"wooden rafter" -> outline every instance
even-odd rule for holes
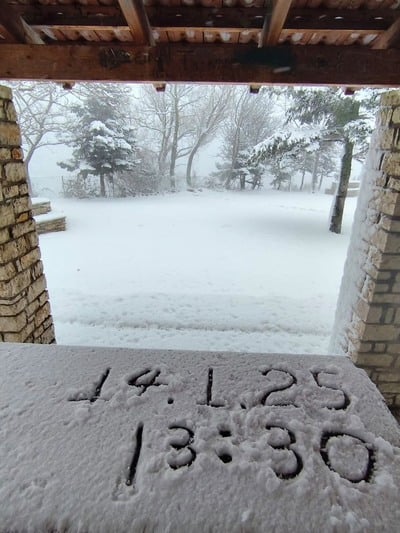
[[[105,46],[69,45],[34,46],[30,45],[2,44],[0,59],[0,79],[27,79],[65,81],[114,81],[162,83],[172,82],[192,83],[235,83],[257,85],[277,84],[296,85],[393,87],[400,86],[400,52],[394,49],[372,51],[366,47],[336,46],[308,46],[259,48],[249,45],[166,44],[154,46],[113,45]],[[362,69],[355,69],[354,65],[362,65]]]
[[[146,45],[154,45],[154,40],[143,2],[142,0],[118,0],[122,12],[126,20],[134,39],[135,43]]]
[[[19,14],[14,11],[13,7],[6,3],[5,0],[0,0],[0,25],[5,29],[6,38],[17,43],[44,44],[44,43],[38,35],[24,20]]]
[[[291,0],[273,0],[273,6],[271,16],[267,13],[259,44],[261,47],[266,46],[273,46],[277,44],[279,40],[279,37],[283,28],[291,5]]]
[[[373,43],[372,48],[376,50],[380,50],[390,48],[395,45],[399,43],[400,39],[400,16],[390,27],[386,32],[377,37]]]

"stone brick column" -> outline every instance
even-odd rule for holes
[[[364,368],[383,394],[388,404],[396,407],[400,406],[400,91],[391,91],[383,95],[376,128],[372,140],[355,217],[355,222],[340,292],[333,338],[331,348],[333,352],[340,352],[348,354],[357,366]]]
[[[27,176],[21,146],[21,138],[15,110],[12,101],[12,94],[10,89],[0,86],[0,342],[11,342],[54,343],[55,339],[53,324],[48,297],[35,224],[31,210],[31,203],[28,191]]]

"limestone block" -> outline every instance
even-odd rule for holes
[[[39,278],[43,273],[43,265],[42,261],[38,261],[34,266],[32,266],[30,270],[32,279],[33,281]]]
[[[356,312],[359,318],[363,321],[369,323],[379,323],[380,319],[382,315],[382,306],[375,306],[362,299],[360,299],[357,304],[356,308]]]
[[[17,122],[17,114],[13,103],[11,102],[13,101],[8,101],[10,102],[5,102],[5,111],[7,119],[12,122]]]
[[[381,106],[399,106],[400,104],[400,91],[396,90],[392,90],[392,91],[385,92],[381,97],[381,101],[380,102]]]
[[[11,186],[7,186],[3,187],[3,192],[4,198],[8,199],[17,197],[19,194],[19,189],[18,185],[15,185]]]
[[[26,314],[29,320],[31,318],[40,306],[40,304],[39,299],[35,299],[33,302],[26,307]]]
[[[400,379],[397,383],[393,382],[394,383],[379,383],[379,390],[383,393],[396,393],[400,394]],[[400,375],[397,377],[400,378]]]
[[[24,271],[15,275],[11,280],[7,281],[0,281],[0,296],[3,298],[11,298],[15,296],[20,294],[23,290],[29,288],[31,281],[31,279],[29,271]]]
[[[400,125],[400,106],[393,109],[392,116],[390,120],[391,124],[396,125]]]
[[[22,268],[25,269],[29,268],[40,260],[40,248],[36,247],[25,255],[20,258]]]
[[[7,119],[5,107],[3,103],[3,102],[0,101],[0,120],[5,120]]]
[[[371,243],[384,253],[395,254],[400,253],[400,234],[390,232],[380,229],[371,237]]]
[[[0,281],[8,281],[13,278],[14,275],[15,277],[16,272],[15,265],[11,262],[9,262],[4,265],[0,265]]]
[[[20,196],[23,196],[29,194],[29,189],[27,184],[26,183],[22,183],[18,185],[19,189]]]
[[[45,319],[49,317],[51,313],[50,306],[51,305],[47,302],[46,301],[45,305],[40,308],[35,314],[35,326],[37,327],[42,324],[45,320]]]
[[[400,354],[400,344],[398,343],[390,343],[392,344],[388,344],[387,351],[388,353],[393,354]]]
[[[379,222],[378,227],[390,232],[400,233],[400,220],[394,219],[389,216],[385,215],[382,215]],[[396,179],[396,181],[399,185],[400,188],[400,180]]]
[[[387,152],[384,156],[381,166],[381,170],[386,173],[390,175],[399,176],[400,174],[400,154],[393,152]]]
[[[393,307],[388,307],[390,308],[386,308],[384,314],[384,318],[383,322],[386,324],[389,324],[393,322],[395,311]]]
[[[383,127],[381,126],[387,127],[390,123],[392,119],[393,109],[390,107],[381,107],[377,115],[376,125],[379,127]]]
[[[23,160],[23,152],[22,148],[13,148],[11,151],[11,156],[13,160]]]
[[[385,150],[389,150],[393,147],[394,139],[394,129],[389,129],[385,127],[386,128],[381,128],[379,132],[377,132],[378,134],[378,145],[380,149]]]
[[[398,327],[393,325],[380,325],[366,324],[364,329],[363,338],[367,341],[393,341],[398,339],[400,332]]]
[[[11,316],[0,316],[0,331],[7,333],[14,332],[19,332],[25,327],[27,323],[27,319],[25,311],[22,311],[19,315],[10,317]]]
[[[29,245],[29,240],[25,237],[27,236],[22,236],[15,240],[15,241],[18,251],[18,256],[20,256],[24,255],[33,248]]]
[[[373,352],[380,353],[386,352],[386,346],[388,346],[384,343],[375,343],[373,350]]]
[[[24,213],[31,210],[32,208],[31,202],[29,196],[27,195],[28,196],[19,197],[13,200],[12,203],[14,210],[15,214],[18,215],[22,213]]]
[[[39,244],[38,237],[36,231],[32,231],[34,232],[27,233],[25,237],[30,246],[30,248],[33,248]]]
[[[400,216],[400,197],[399,192],[391,190],[382,190],[377,203],[377,208],[384,214],[392,216]]]
[[[7,304],[1,303],[0,306],[0,316],[15,316],[25,309],[26,305],[26,301],[24,297],[23,296],[19,296],[19,300],[13,303]]]
[[[5,147],[9,147],[13,146],[17,147],[21,145],[21,136],[19,127],[16,123],[4,122],[0,122],[0,146]]]
[[[378,374],[378,380],[384,382],[395,382],[399,381],[400,383],[400,373],[398,372],[382,372]]]
[[[22,236],[23,235],[27,235],[35,231],[35,223],[33,219],[29,219],[28,221],[21,223],[20,223],[16,225],[11,228],[11,234],[14,239]],[[32,243],[29,236],[29,243],[32,248],[38,244],[33,244]]]
[[[16,183],[23,181],[26,181],[26,169],[24,163],[20,162],[14,162],[5,164],[5,172],[6,178],[9,182]]]
[[[10,233],[8,228],[3,228],[5,229],[0,229],[0,244],[4,244],[6,242],[10,240]]]
[[[55,343],[55,333],[53,324],[51,322],[51,326],[48,327],[35,342],[42,344],[51,344]]]
[[[16,223],[19,223],[28,221],[31,215],[30,212],[25,212],[16,216]]]
[[[370,367],[390,367],[393,361],[393,356],[386,354],[364,353],[360,353],[356,354],[352,354],[351,358],[356,365],[361,367],[365,366]]]
[[[15,241],[10,241],[0,245],[0,264],[5,264],[18,257],[18,250],[17,245]]]
[[[381,294],[375,294],[373,300],[374,304],[393,304],[400,305],[400,293],[391,294],[387,294],[383,293]]]
[[[11,150],[8,148],[0,148],[0,161],[6,161],[11,159]]]
[[[20,342],[22,343],[27,342],[28,337],[32,334],[35,328],[33,321],[32,323],[27,323],[25,327],[19,332],[13,333],[4,333],[3,335],[5,343],[6,342]]]
[[[400,191],[400,181],[398,177],[396,176],[394,177],[389,177],[387,184],[389,189],[392,189],[396,191]]]
[[[7,205],[3,203],[0,207],[0,229],[11,225],[15,223],[15,216],[12,205]]]
[[[41,293],[45,291],[46,287],[46,284],[44,276],[42,275],[29,286],[28,291],[27,299],[29,303],[33,302],[33,300],[37,298]]]
[[[0,99],[7,100],[11,100],[12,98],[12,92],[10,88],[2,85],[0,85]]]

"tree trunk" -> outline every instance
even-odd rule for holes
[[[105,183],[105,179],[103,174],[100,174],[100,193],[101,197],[105,197],[106,195]]]
[[[330,224],[329,231],[339,234],[341,233],[342,220],[343,216],[345,201],[351,172],[353,151],[355,145],[346,138],[344,148],[344,153],[342,158],[339,183],[334,201],[334,202]]]
[[[306,171],[305,167],[303,167],[302,174],[301,182],[300,187],[300,191],[302,191],[304,186],[305,175]]]
[[[312,193],[315,193],[317,187],[318,177],[318,169],[320,157],[320,153],[318,150],[315,155],[312,176]]]

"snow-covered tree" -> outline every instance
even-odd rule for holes
[[[192,119],[193,107],[196,102],[197,97],[193,86],[176,84],[167,86],[165,92],[157,93],[152,86],[143,86],[135,110],[135,115],[141,130],[142,137],[147,139],[157,162],[159,179],[169,181],[169,186],[173,191],[176,187],[176,169],[178,160],[189,155],[191,151],[190,138],[193,127]]]
[[[123,88],[111,86],[104,86],[100,94],[89,91],[83,99],[81,103],[72,107],[72,111],[75,117],[72,130],[69,134],[70,143],[73,148],[73,155],[71,161],[58,163],[61,167],[71,171],[77,171],[77,177],[84,182],[91,176],[99,179],[100,193],[102,197],[106,196],[108,186],[114,193],[114,177],[121,173],[134,171],[138,164],[134,129],[129,120],[129,103],[127,91]]]
[[[320,130],[315,127],[300,127],[296,129],[283,129],[277,131],[261,142],[254,147],[249,154],[247,161],[247,165],[252,165],[262,162],[268,166],[273,178],[271,183],[273,187],[279,190],[285,183],[290,190],[291,184],[292,176],[301,163],[304,163],[304,156],[313,153],[319,149]]]
[[[305,124],[322,126],[321,131],[321,141],[336,141],[342,143],[343,149],[337,191],[332,211],[332,216],[329,229],[333,232],[340,233],[345,202],[355,149],[358,149],[358,155],[366,151],[365,147],[373,128],[373,117],[376,111],[378,92],[369,90],[359,91],[353,96],[346,96],[341,89],[328,88],[330,89],[295,89],[291,91],[292,104],[288,111],[288,117],[289,121]]]
[[[257,95],[250,94],[248,88],[234,87],[230,96],[228,112],[222,128],[222,139],[221,160],[217,165],[217,170],[213,176],[228,189],[237,186],[243,189],[248,181],[253,186],[259,186],[263,170],[259,162],[252,164],[248,161],[249,151],[261,141],[270,135],[279,120],[274,114],[273,91],[265,89]]]

